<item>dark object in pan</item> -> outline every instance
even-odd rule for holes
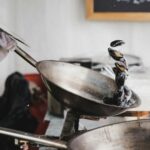
[[[121,40],[114,40],[116,41],[112,41],[110,44],[111,47],[115,47],[120,46],[124,44],[125,44],[125,42]]]
[[[55,98],[65,105],[69,107],[82,114],[101,116],[110,116],[118,114],[123,112],[127,110],[128,108],[116,106],[114,105],[104,104],[102,100],[106,97],[112,97],[116,89],[116,85],[114,81],[112,79],[101,74],[86,68],[67,63],[52,60],[42,61],[38,62],[20,48],[18,47],[17,46],[15,52],[37,69],[40,73],[46,86],[54,96]],[[133,92],[133,93],[132,99],[136,100],[134,104],[129,107],[132,108],[139,106],[140,102],[140,100],[138,96]]]
[[[106,97],[112,97],[116,89],[116,85],[114,81],[110,78],[103,75],[94,71],[78,66],[72,65],[72,64],[55,61],[42,61],[37,63],[37,68],[42,75],[43,79],[47,85],[48,89],[50,87],[55,98],[64,104],[83,114],[93,115],[104,116],[109,116],[118,114],[125,111],[127,108],[117,106],[113,105],[104,104],[102,100]],[[130,106],[131,107],[129,108],[136,107],[140,104],[140,100],[137,95],[133,92],[133,94],[132,99],[136,100],[134,104]]]
[[[59,140],[55,141],[50,139],[35,135],[22,132],[14,130],[12,130],[4,128],[0,128],[0,134],[1,134],[30,141],[36,143],[46,146],[50,147],[54,147],[63,149],[74,150],[149,150],[150,148],[150,141],[149,143],[150,135],[150,120],[139,120],[135,121],[131,121],[115,124],[109,125],[95,129],[92,130],[75,137],[67,142],[67,143],[63,141]]]
[[[42,137],[44,136],[29,133],[15,130],[6,128],[0,127],[0,135],[3,135],[16,138],[21,140],[25,140],[31,144],[35,144],[36,142],[37,146],[39,144],[44,146],[53,147],[64,149],[67,149],[67,145],[66,142],[55,139],[55,140],[47,138],[48,137]]]

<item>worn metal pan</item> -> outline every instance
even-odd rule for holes
[[[150,137],[150,120],[138,120],[136,121],[131,121],[122,123],[114,124],[99,128],[89,131],[75,138],[69,142],[69,150],[149,150],[150,148],[150,141],[149,143]]]
[[[101,74],[86,68],[63,62],[52,60],[46,60],[38,62],[34,59],[28,54],[19,47],[16,47],[15,52],[19,55],[34,67],[36,67],[39,72],[41,75],[46,86],[57,100],[67,106],[82,114],[101,116],[110,116],[118,114],[123,112],[127,110],[128,108],[112,105],[107,104],[103,103],[103,99],[106,97],[112,97],[112,96],[116,89],[116,85],[114,81],[110,78]],[[129,108],[133,108],[139,106],[140,102],[140,100],[138,96],[133,92],[133,96],[132,97],[135,101],[135,103],[129,107]]]
[[[121,107],[113,105],[109,105],[102,102],[105,97],[112,97],[116,89],[116,85],[114,81],[114,80],[101,74],[86,68],[63,62],[52,60],[46,60],[38,62],[37,62],[30,56],[28,54],[18,47],[15,51],[15,52],[23,58],[33,66],[37,68],[37,69],[41,75],[45,84],[50,91],[56,99],[65,105],[69,107],[82,114],[92,115],[103,116],[110,116],[118,114],[123,112],[127,110],[128,108]],[[140,104],[140,100],[138,96],[133,92],[133,96],[132,97],[135,101],[135,103],[129,107],[132,108],[136,107]]]
[[[149,150],[150,148],[150,141],[149,143],[150,135],[150,120],[138,120],[136,121],[131,121],[122,123],[114,124],[106,126],[91,130],[75,137],[66,143],[62,141],[58,140],[56,141],[45,138],[39,137],[36,135],[34,135],[18,131],[13,130],[9,130],[5,128],[0,128],[0,134],[11,136],[13,137],[22,139],[37,143],[45,146],[71,150]]]

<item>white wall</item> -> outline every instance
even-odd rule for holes
[[[15,0],[0,0],[0,25],[3,26],[7,25],[7,26],[10,30],[14,30],[14,14],[15,16],[14,11],[15,6],[14,4]],[[10,73],[14,72],[15,68],[14,65],[15,67],[14,60],[14,55],[10,54],[7,58],[0,62],[0,94],[1,94],[4,88],[3,86],[6,78]]]
[[[131,53],[139,55],[143,58],[146,65],[150,64],[149,54],[150,44],[150,22],[131,22],[95,21],[91,21],[86,19],[85,0],[12,0],[0,0],[4,5],[0,5],[0,17],[4,19],[3,21],[9,24],[9,26],[29,44],[31,48],[28,52],[34,57],[38,60],[47,59],[58,59],[61,57],[82,56],[102,56],[102,54],[107,55],[107,48],[109,45],[110,41],[117,39],[121,39],[125,41],[127,45],[123,48],[125,53]],[[4,75],[10,70],[8,68],[6,71],[7,66],[11,70],[16,69],[25,73],[30,72],[35,72],[35,69],[34,69],[20,58],[14,54],[15,58],[14,60],[8,61],[6,60],[2,63],[0,65]],[[12,62],[14,62],[14,67],[9,66]],[[0,78],[2,78],[2,74]]]
[[[102,21],[91,21],[86,19],[85,0],[25,0],[16,0],[17,4],[16,11],[16,25],[17,27],[16,32],[24,38],[30,45],[32,49],[31,52],[38,60],[45,59],[57,59],[61,57],[78,56],[86,56],[106,54],[110,41],[117,39],[123,39],[126,43],[124,51],[126,53],[131,53],[139,55],[143,58],[146,64],[150,64],[149,53],[150,46],[149,42],[150,24],[149,22],[116,22],[110,21],[106,22]],[[18,67],[21,68],[22,66]]]

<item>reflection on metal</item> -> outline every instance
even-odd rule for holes
[[[19,42],[26,46],[28,46],[27,44],[18,38],[15,37],[6,31],[4,30],[0,27],[0,61],[4,59],[11,50],[14,51],[17,46],[17,42]]]
[[[42,61],[38,62],[34,59],[28,54],[20,48],[18,46],[15,51],[15,52],[33,66],[37,68],[37,69],[41,74],[45,84],[48,89],[52,89],[49,91],[52,92],[53,96],[62,103],[72,109],[82,114],[93,115],[106,116],[110,116],[114,115],[119,114],[129,109],[125,107],[121,107],[113,105],[106,104],[102,101],[106,97],[112,97],[112,96],[116,89],[116,85],[114,81],[112,79],[92,70],[71,64],[62,62],[49,60],[50,61]],[[138,96],[133,92],[132,98],[130,98],[135,100],[135,103],[128,108],[133,108],[139,106],[140,102],[140,100]]]
[[[150,137],[150,120],[139,120],[137,121],[132,121],[121,123],[110,125],[95,129],[87,132],[73,139],[70,144],[70,149],[68,150],[150,150],[150,141],[149,143]]]
[[[40,144],[44,146],[53,147],[64,149],[67,149],[67,147],[65,143],[66,142],[58,141],[54,141],[47,138],[43,138],[42,136],[36,135],[31,134],[23,132],[10,129],[0,127],[0,134],[16,138],[23,139],[29,141],[34,142],[38,144]]]
[[[77,150],[149,150],[150,148],[150,141],[149,143],[150,135],[150,120],[139,120],[135,121],[131,121],[115,124],[109,125],[95,129],[91,130],[73,138],[74,139],[70,139],[68,143],[64,143],[64,142],[59,140],[55,141],[35,135],[30,134],[18,131],[8,129],[4,128],[0,128],[0,134],[1,134],[30,141],[40,144],[44,146],[53,147],[62,149]]]

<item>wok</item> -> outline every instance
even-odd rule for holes
[[[103,99],[106,97],[112,97],[117,88],[115,83],[112,79],[101,74],[86,68],[68,63],[52,60],[46,60],[38,62],[37,62],[30,56],[20,48],[19,47],[14,51],[22,57],[33,66],[37,68],[37,69],[41,75],[44,82],[46,86],[56,99],[65,105],[82,114],[101,116],[110,116],[118,114],[123,112],[128,109],[128,108],[116,106],[114,105],[110,105],[103,103]],[[133,96],[132,97],[135,101],[135,103],[129,107],[132,108],[136,107],[140,104],[140,100],[138,96],[133,92]]]
[[[111,150],[149,150],[150,148],[150,141],[149,143],[150,135],[150,120],[139,120],[135,121],[130,121],[122,123],[114,124],[106,126],[91,130],[75,137],[70,140],[67,143],[59,140],[55,141],[47,138],[38,137],[37,135],[34,135],[18,131],[8,129],[4,128],[0,128],[0,134],[6,135],[22,139],[27,140],[47,146],[71,150],[106,150],[104,149]]]
[[[139,120],[137,121],[131,121],[122,123],[114,124],[95,129],[87,132],[75,138],[69,142],[69,150],[149,150],[150,148],[150,141],[149,143],[150,135],[150,120]]]
[[[46,60],[38,62],[34,59],[28,54],[19,47],[17,45],[15,52],[19,55],[39,71],[46,86],[56,99],[60,102],[79,113],[83,114],[101,116],[110,116],[118,114],[123,112],[127,110],[128,108],[111,105],[103,103],[103,99],[106,97],[112,97],[117,88],[115,82],[110,78],[101,74],[86,68],[63,62],[52,60]],[[132,98],[133,100],[134,98],[135,102],[134,104],[129,107],[132,108],[139,106],[140,102],[140,100],[138,96],[133,92]]]

